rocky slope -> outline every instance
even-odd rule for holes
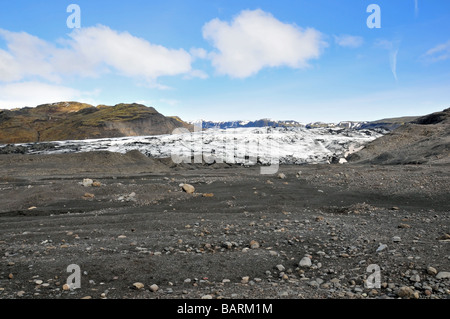
[[[106,138],[130,136],[153,135],[168,134],[178,127],[192,127],[178,118],[164,116],[151,107],[147,107],[140,104],[120,104],[113,106],[100,105],[96,107],[88,104],[73,102],[61,102],[57,103],[40,105],[35,108],[25,108],[14,110],[0,110],[0,144],[71,140],[79,140],[97,138]]]
[[[367,144],[364,149],[354,154],[352,154],[346,159],[352,162],[378,164],[437,164],[450,163],[450,108],[418,118],[411,122],[401,126],[386,135]]]

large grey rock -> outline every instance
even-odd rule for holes
[[[308,257],[304,257],[300,260],[299,265],[301,267],[311,267],[312,263],[310,258]]]
[[[439,272],[436,276],[437,279],[449,279],[450,277],[450,272]]]

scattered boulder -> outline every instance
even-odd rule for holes
[[[401,240],[402,239],[398,236],[395,236],[392,238],[393,242],[400,242]]]
[[[300,260],[299,265],[301,267],[311,267],[312,263],[310,258],[308,257],[304,257]]]
[[[85,179],[84,179],[82,183],[83,186],[86,187],[91,187],[93,185],[94,181],[91,179],[87,179],[89,178]]]
[[[139,282],[137,282],[133,284],[134,288],[138,290],[142,289],[144,288],[144,284]]]
[[[154,284],[149,287],[149,288],[151,292],[155,292],[159,290],[159,287],[155,284]]]
[[[410,298],[414,296],[414,290],[408,287],[404,286],[398,289],[400,290],[397,291],[397,295],[402,298]]]
[[[182,186],[181,186],[184,192],[188,193],[189,194],[193,194],[195,191],[195,187],[189,184],[182,184]]]
[[[278,271],[282,272],[285,271],[285,267],[282,265],[280,264],[275,267]]]
[[[436,275],[436,279],[450,279],[450,272],[440,272]]]
[[[416,282],[420,282],[420,280],[421,280],[419,275],[417,274],[414,275],[410,277],[410,281]]]
[[[253,240],[250,242],[250,248],[255,249],[260,247],[260,245],[257,241]]]
[[[438,272],[437,271],[435,268],[430,266],[430,267],[427,268],[427,273],[430,275],[436,276]]]

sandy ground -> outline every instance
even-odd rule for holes
[[[126,155],[106,153],[38,156],[20,155],[0,155],[0,299],[201,299],[355,299],[380,298],[447,299],[450,295],[450,165],[425,165],[383,166],[349,164],[329,165],[282,166],[278,171],[286,176],[260,175],[260,167],[235,167],[227,165],[173,167],[169,162],[149,159],[134,152]],[[68,265],[79,265],[81,288],[67,290]],[[180,184],[189,184],[195,187],[193,195],[184,192]],[[83,179],[92,179],[94,186],[82,186]],[[300,266],[305,256],[311,265]],[[371,272],[369,265],[376,265],[378,273]],[[376,284],[367,288],[367,282]]]

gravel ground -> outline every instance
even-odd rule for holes
[[[97,154],[37,156],[19,155],[0,155],[0,299],[7,299],[249,299],[373,299],[377,298],[448,299],[450,295],[450,171],[448,165],[373,166],[356,164],[281,166],[278,175],[260,175],[259,167],[201,166],[171,167],[164,161],[146,160],[136,155]],[[68,265],[78,265],[80,272],[80,289],[68,286]],[[183,183],[195,187],[194,194],[183,191]]]

